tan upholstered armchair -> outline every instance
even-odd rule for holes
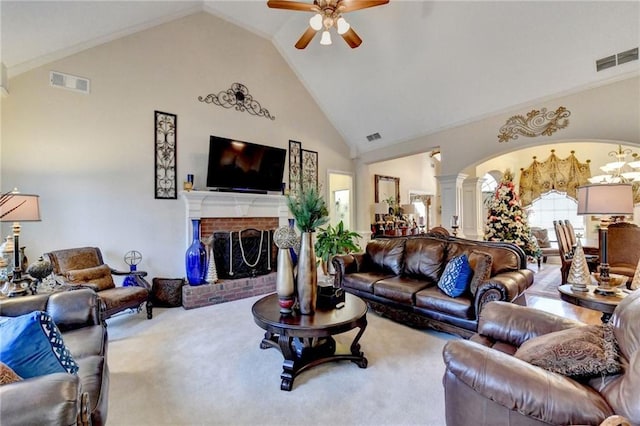
[[[610,273],[620,274],[629,277],[628,282],[630,285],[640,258],[640,227],[631,223],[619,222],[608,225],[608,237],[607,241],[608,253],[608,262],[610,266]]]
[[[113,269],[104,263],[100,249],[95,247],[76,248],[52,251],[45,254],[53,266],[53,272],[58,280],[66,285],[87,287],[96,291],[106,306],[104,320],[127,309],[135,309],[139,312],[146,302],[147,318],[152,319],[152,305],[149,300],[150,284],[143,278],[148,274],[143,271],[124,272]],[[133,275],[137,286],[116,286],[113,279],[113,275]]]

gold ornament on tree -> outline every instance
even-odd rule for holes
[[[587,286],[591,284],[591,278],[583,248],[579,239],[578,239],[568,276],[567,283],[572,285],[572,290],[585,292],[588,291]]]

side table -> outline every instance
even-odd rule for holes
[[[271,294],[260,299],[251,307],[255,323],[266,331],[260,345],[260,349],[278,348],[284,357],[281,376],[281,390],[290,391],[296,376],[308,369],[327,362],[349,360],[355,363],[361,368],[366,368],[368,363],[360,349],[359,340],[363,334],[367,325],[366,314],[368,305],[361,299],[348,293],[345,296],[345,306],[339,309],[318,310],[312,315],[302,315],[296,312],[291,315],[282,315],[279,310],[277,294]],[[332,336],[355,329],[360,328],[352,342],[348,351],[340,350]]]
[[[627,294],[622,290],[618,290],[614,295],[608,296],[600,295],[593,292],[598,287],[595,285],[587,285],[588,291],[574,291],[571,284],[566,284],[559,287],[560,296],[562,300],[574,305],[598,311],[603,313],[601,319],[603,323],[608,322],[612,314],[617,306]]]

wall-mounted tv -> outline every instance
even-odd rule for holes
[[[214,136],[210,136],[207,181],[207,187],[211,189],[244,192],[254,192],[281,191],[286,155],[286,149],[279,148]]]

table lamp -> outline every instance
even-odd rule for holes
[[[374,204],[374,212],[376,216],[376,222],[380,224],[380,230],[384,232],[384,218],[388,213],[388,207],[386,203],[380,202]]]
[[[21,227],[19,222],[34,221],[40,221],[39,200],[39,195],[22,194],[14,190],[14,192],[3,194],[0,199],[0,222],[13,222],[13,231],[14,251],[13,255],[14,267],[13,276],[6,293],[10,297],[27,294],[27,288],[22,284],[28,280],[22,277],[20,257],[19,235]]]
[[[633,192],[631,184],[619,183],[614,184],[596,184],[581,186],[577,188],[577,196],[578,202],[577,215],[583,215],[616,216],[620,215],[624,216],[633,213]],[[615,294],[615,287],[610,286],[610,278],[608,260],[607,245],[608,233],[607,224],[601,219],[599,229],[600,262],[598,282],[599,286],[595,291],[600,294],[607,295]]]

